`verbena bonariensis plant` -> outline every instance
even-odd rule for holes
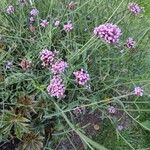
[[[136,149],[149,148],[149,137],[143,129],[150,130],[148,118],[149,105],[149,73],[148,38],[149,28],[146,22],[144,8],[143,10],[144,3],[139,4],[125,0],[117,0],[106,1],[102,0],[68,1],[53,1],[15,0],[11,2],[3,0],[0,7],[1,12],[0,17],[1,18],[0,29],[1,34],[0,39],[0,105],[1,109],[0,114],[0,139],[1,137],[0,149],[6,148],[8,150],[10,145],[12,149],[26,150],[43,149],[69,150],[76,149],[82,150],[91,149],[97,149],[101,150],[110,149]]]

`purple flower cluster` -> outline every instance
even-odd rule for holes
[[[64,25],[64,30],[65,32],[69,32],[73,30],[73,24],[70,22],[68,22],[68,23]]]
[[[64,97],[65,90],[65,86],[63,80],[61,76],[61,72],[62,74],[68,66],[68,63],[60,59],[57,59],[56,57],[56,53],[51,51],[47,49],[43,49],[40,54],[40,58],[43,66],[48,66],[53,75],[50,83],[48,87],[47,88],[48,94],[52,96],[53,97],[61,98]],[[117,44],[119,41],[122,34],[122,32],[120,28],[115,24],[111,23],[105,23],[100,25],[94,29],[94,35],[100,38],[106,42],[112,44]],[[80,85],[87,86],[89,85],[87,84],[90,79],[88,72],[83,69],[79,69],[81,70],[74,71],[73,74],[75,77],[76,82]],[[126,42],[127,49],[128,48],[135,48],[136,42],[132,39],[134,38],[129,37]],[[66,32],[69,32],[73,30],[73,24],[69,21],[63,26],[63,30]],[[136,14],[140,12],[137,7],[138,5],[134,3],[130,3],[128,7],[129,9],[130,7],[131,12],[136,13]],[[35,8],[30,12],[31,17],[30,20],[32,22],[34,21],[34,17],[38,15],[39,11]],[[115,114],[116,112],[116,108],[113,106],[109,106],[108,108],[108,112],[112,114]],[[41,20],[43,21],[39,24],[43,27],[49,26],[48,25],[49,22],[46,20]],[[137,95],[141,96],[143,91],[140,89],[135,89],[135,95]],[[54,20],[54,26],[57,27],[60,25],[60,21],[58,20]],[[141,10],[140,6],[139,9]],[[134,8],[133,6],[134,4]]]
[[[142,11],[143,9],[136,3],[129,3],[128,6],[129,11],[133,14],[135,15],[139,15]]]
[[[45,28],[46,27],[48,26],[49,22],[46,20],[42,20],[40,24],[41,26]]]
[[[30,12],[30,18],[29,19],[30,23],[29,28],[31,32],[35,32],[35,28],[36,29],[34,25],[32,24],[35,22],[35,18],[39,13],[39,11],[35,8],[33,8]]]
[[[65,61],[61,60],[62,61],[57,61],[53,64],[52,65],[51,69],[52,73],[57,74],[63,73],[64,72],[67,67],[68,69],[68,65]]]
[[[35,21],[34,17],[32,15],[29,19],[31,23]]]
[[[90,77],[88,73],[86,72],[88,71],[84,71],[82,68],[81,70],[75,71],[73,74],[75,75],[76,81],[79,85],[86,85],[87,83],[90,79]]]
[[[135,95],[139,96],[143,96],[143,94],[144,90],[140,87],[135,87],[134,92]]]
[[[51,56],[52,55],[47,55],[47,53],[49,53],[50,52],[46,49],[41,52],[42,59],[40,60],[42,60],[44,64],[52,66],[51,67],[51,69],[50,69],[54,75],[53,76],[51,81],[48,87],[47,88],[48,94],[53,97],[62,98],[66,95],[64,95],[65,91],[65,87],[63,81],[63,80],[60,75],[60,74],[64,72],[67,67],[68,69],[68,64],[64,61],[63,60],[59,60],[54,62],[55,56],[54,54],[52,58]],[[86,85],[86,84],[90,78],[88,73],[82,69],[81,70],[75,71],[73,74],[75,75],[76,81],[78,84],[82,85]],[[46,53],[46,55],[45,56],[45,51]],[[49,57],[49,56],[50,56],[50,60]]]
[[[40,13],[39,12],[36,8],[34,8],[30,11],[30,15],[35,17],[36,16]]]
[[[15,9],[14,6],[11,5],[7,7],[6,11],[9,15],[10,14],[14,13]]]
[[[128,48],[130,49],[135,48],[136,44],[136,42],[132,39],[134,38],[129,37],[126,42],[127,49]]]
[[[40,60],[42,61],[42,65],[45,66],[51,65],[53,62],[55,58],[56,54],[56,53],[51,51],[47,49],[43,49],[40,53]]]
[[[25,71],[31,68],[32,64],[33,63],[29,60],[25,59],[23,59],[20,64],[19,64],[24,71]]]
[[[47,49],[43,49],[40,53],[40,58],[42,62],[42,65],[45,66],[50,67],[51,72],[53,73],[53,76],[50,83],[47,88],[48,94],[52,97],[62,98],[66,95],[64,95],[65,91],[65,86],[63,82],[63,79],[62,79],[60,74],[63,73],[68,66],[68,65],[65,61],[61,60],[57,60],[56,56],[57,52],[53,52]]]
[[[104,24],[103,24],[97,27],[95,27],[94,32],[94,33],[97,37],[102,38],[105,42],[113,44],[116,43],[118,43],[121,35],[122,35],[121,29],[116,25],[111,23],[106,23]]]
[[[59,20],[55,20],[54,22],[54,26],[57,27],[60,25],[60,21]]]
[[[59,75],[54,75],[51,81],[49,86],[47,88],[48,94],[52,96],[53,97],[62,98],[66,95],[64,95],[65,91],[65,87],[62,79]]]
[[[108,108],[108,112],[111,114],[115,114],[116,112],[116,108],[113,106],[109,106]]]

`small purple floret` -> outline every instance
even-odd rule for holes
[[[142,6],[141,8],[137,3],[129,3],[128,6],[129,11],[133,14],[135,15],[139,15],[143,10]]]
[[[47,49],[43,49],[40,53],[40,58],[42,62],[43,67],[44,66],[47,66],[53,63],[54,59],[55,59],[56,53]]]
[[[97,27],[95,27],[94,32],[95,36],[96,36],[102,39],[106,42],[111,44],[118,43],[121,35],[122,35],[121,29],[116,25],[111,23],[107,23],[103,24]]]
[[[90,79],[90,77],[88,73],[86,72],[88,71],[84,71],[82,68],[81,70],[75,71],[73,74],[75,75],[76,81],[79,85],[86,85],[87,83]]]
[[[50,83],[50,84],[47,88],[48,94],[52,97],[62,98],[66,96],[64,95],[65,91],[65,86],[62,79],[59,75],[54,75]]]
[[[136,43],[134,39],[133,41],[133,38],[129,37],[126,42],[126,44],[127,48],[131,49],[136,47]]]
[[[35,16],[36,16],[40,13],[39,12],[36,8],[34,8],[30,11],[30,15]]]
[[[53,64],[52,65],[51,69],[52,73],[57,74],[63,73],[64,72],[67,67],[68,69],[68,65],[65,61],[61,60],[62,61],[58,61]]]
[[[68,22],[68,23],[64,25],[64,31],[69,32],[73,30],[73,24],[70,22]]]
[[[143,96],[143,94],[144,90],[140,87],[135,87],[134,92],[135,95],[139,96]]]
[[[6,11],[9,15],[10,14],[14,13],[15,10],[14,6],[10,5],[11,6],[8,6]]]
[[[111,114],[115,114],[116,112],[116,108],[113,106],[109,106],[108,108],[108,112]]]

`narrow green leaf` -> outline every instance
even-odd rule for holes
[[[149,130],[150,132],[150,121],[149,120],[145,120],[147,121],[141,123],[141,126],[147,130]]]

